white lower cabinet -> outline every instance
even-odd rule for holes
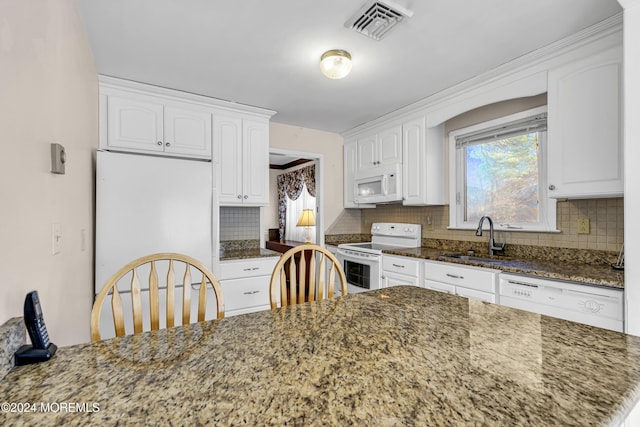
[[[456,264],[433,261],[424,261],[424,277],[423,284],[425,288],[457,295],[473,299],[494,303],[496,302],[496,289],[499,271],[497,270],[467,266],[463,266]]]
[[[386,288],[391,286],[408,285],[420,286],[420,260],[408,257],[388,255],[383,255],[382,264],[382,287]]]
[[[225,316],[230,316],[270,309],[269,287],[272,271],[279,258],[274,257],[221,261],[220,266],[220,273],[218,278],[221,284],[225,306]]]

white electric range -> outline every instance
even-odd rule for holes
[[[338,248],[337,257],[341,264],[347,278],[349,293],[354,293],[381,288],[382,264],[382,250],[413,248],[421,247],[421,224],[395,223],[373,223],[371,228],[372,242],[339,244]]]

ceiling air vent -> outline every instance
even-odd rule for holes
[[[410,18],[414,13],[388,0],[384,1],[376,1],[365,5],[350,19],[345,24],[346,28],[351,28],[360,33],[376,40],[381,40],[389,31],[406,18]]]

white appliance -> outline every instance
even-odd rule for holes
[[[398,201],[402,200],[402,177],[401,164],[383,165],[357,173],[354,178],[354,202],[359,204],[384,203]]]
[[[339,244],[337,257],[341,264],[347,278],[349,294],[382,288],[382,250],[389,249],[416,248],[421,246],[421,224],[393,223],[373,223],[371,229],[372,241],[364,243]]]
[[[95,294],[99,292],[103,285],[116,271],[129,262],[141,256],[161,252],[175,252],[188,255],[198,260],[211,269],[212,265],[212,164],[206,161],[160,157],[99,151],[97,155],[96,199],[96,251]]]
[[[500,304],[533,312],[621,332],[623,332],[623,290],[618,290],[592,286],[587,286],[558,281],[553,281],[515,275],[500,274]]]

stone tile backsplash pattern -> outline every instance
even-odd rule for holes
[[[609,251],[618,252],[623,244],[624,234],[624,198],[611,198],[605,199],[571,200],[559,201],[557,205],[557,227],[560,233],[506,232],[497,232],[495,238],[498,243],[506,242],[508,246],[534,246]],[[361,209],[362,233],[368,233],[373,222],[401,222],[422,224],[422,239],[435,239],[456,241],[487,242],[488,236],[476,237],[472,230],[447,230],[449,222],[449,206],[412,207],[397,205],[381,205],[373,209]],[[585,217],[590,219],[590,234],[577,234],[577,220]],[[338,225],[333,229],[342,229]],[[428,217],[431,221],[431,225],[428,224]]]
[[[220,207],[220,240],[224,241],[260,239],[260,207]]]

